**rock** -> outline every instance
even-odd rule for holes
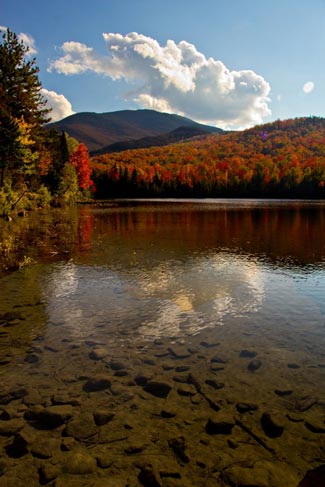
[[[97,426],[101,426],[106,424],[112,420],[116,414],[111,411],[104,409],[97,409],[93,414],[95,423]]]
[[[321,464],[323,465],[319,465],[316,469],[308,470],[304,477],[301,481],[297,487],[323,487],[325,484],[325,464]]]
[[[63,432],[63,436],[70,436],[80,441],[84,441],[96,436],[98,434],[99,430],[94,421],[94,417],[90,414],[84,413],[79,416],[70,420],[67,424]]]
[[[210,362],[214,364],[223,364],[227,363],[227,360],[219,355],[220,354],[217,354],[215,355],[211,358]]]
[[[188,366],[182,365],[184,366],[179,366],[175,368],[175,371],[179,373],[185,372],[189,370],[191,368]]]
[[[0,404],[2,405],[6,405],[10,403],[11,401],[23,398],[28,393],[26,389],[23,387],[17,386],[7,390],[2,390],[0,393]]]
[[[163,398],[167,397],[172,387],[169,383],[156,381],[151,380],[146,383],[143,388],[145,391],[157,397]]]
[[[127,369],[128,367],[128,363],[120,361],[115,360],[111,360],[113,361],[110,361],[109,366],[112,370],[116,371],[119,370]]]
[[[35,433],[32,429],[27,427],[22,430],[16,434],[13,441],[11,445],[8,446],[7,451],[8,456],[15,458],[19,458],[27,454],[31,445],[38,439]]]
[[[299,369],[300,367],[298,364],[294,363],[288,363],[287,366],[288,368],[293,369]]]
[[[100,468],[104,469],[108,468],[112,465],[114,461],[114,457],[112,456],[111,452],[107,451],[105,451],[98,453],[96,456],[97,463]]]
[[[257,352],[250,350],[242,349],[239,355],[242,358],[253,358],[257,356]]]
[[[111,386],[111,377],[105,374],[101,374],[93,377],[89,378],[85,384],[84,383],[83,390],[86,392],[93,392],[102,391],[110,388]]]
[[[169,353],[175,358],[178,359],[182,359],[187,358],[191,356],[191,354],[187,348],[185,347],[174,346],[168,348]]]
[[[176,382],[185,384],[189,382],[189,376],[187,375],[180,375],[178,374],[173,376],[173,380]]]
[[[200,344],[202,347],[207,348],[212,348],[216,347],[220,345],[220,342],[210,341],[201,341]]]
[[[127,455],[133,455],[141,452],[148,446],[142,443],[133,443],[125,448],[124,451]]]
[[[27,354],[24,360],[26,362],[31,364],[35,364],[39,362],[40,360],[39,356],[38,355],[33,353],[28,353],[30,354]]]
[[[162,482],[161,478],[159,474],[153,466],[153,465],[150,464],[140,465],[140,472],[138,476],[138,479],[143,486],[146,487],[162,487]]]
[[[135,378],[135,383],[139,386],[144,386],[149,381],[152,379],[152,375],[145,373],[138,373],[136,377]]]
[[[173,418],[177,415],[176,411],[175,411],[171,409],[162,409],[160,413],[161,417],[166,418],[166,419]]]
[[[97,466],[95,458],[94,458],[85,451],[72,451],[67,454],[65,460],[63,467],[63,472],[75,475],[90,474],[95,472]]]
[[[258,461],[246,462],[246,465],[232,465],[222,471],[221,475],[221,479],[228,485],[239,487],[296,487],[298,482],[298,475],[290,466],[285,464],[282,462],[274,460],[275,461]]]
[[[290,389],[275,389],[274,391],[276,395],[278,395],[280,397],[285,397],[291,395],[293,391]]]
[[[33,444],[30,449],[32,455],[37,458],[44,459],[48,459],[52,457],[54,448],[53,447],[53,442],[51,442],[43,440],[44,441],[38,441]]]
[[[216,380],[212,379],[207,379],[206,381],[205,379],[205,383],[214,389],[217,390],[224,388],[225,384],[221,382],[217,382]]]
[[[312,408],[317,402],[317,398],[316,398],[312,396],[306,396],[302,398],[298,399],[295,405],[296,409],[300,412],[304,412]]]
[[[217,434],[227,434],[225,435],[231,434],[232,430],[235,425],[235,422],[232,416],[224,413],[219,413],[209,418],[205,428],[207,433],[212,435]]]
[[[0,421],[0,436],[12,436],[14,435],[21,430],[22,430],[25,425],[25,421],[21,418],[18,418],[14,419],[10,419],[6,421]]]
[[[306,419],[305,421],[305,425],[309,431],[314,432],[312,433],[324,434],[325,432],[325,425],[324,418],[315,417],[315,418]]]
[[[54,429],[64,424],[67,420],[71,418],[73,414],[73,409],[71,405],[58,405],[56,406],[50,406],[45,408],[40,406],[36,406],[27,410],[24,416],[29,422],[35,422],[41,425],[42,427],[50,429]]]
[[[61,470],[58,466],[47,463],[42,465],[39,469],[39,473],[40,483],[42,485],[46,484],[53,480],[59,476],[61,472]]]
[[[285,421],[281,414],[277,412],[269,411],[271,412],[264,412],[261,418],[261,425],[266,435],[271,438],[275,438],[281,436],[284,430],[285,426]]]
[[[190,460],[188,456],[185,451],[186,447],[185,444],[185,440],[183,436],[182,436],[168,440],[168,444],[173,451],[176,456],[180,461],[182,463],[189,463]]]
[[[89,353],[89,358],[96,361],[101,360],[109,355],[109,351],[105,348],[101,347],[100,348],[96,348]]]
[[[54,394],[51,398],[51,401],[53,405],[65,405],[80,406],[81,402],[79,396],[72,397],[66,393],[61,392],[63,393],[58,393]]]
[[[254,360],[250,361],[247,367],[248,370],[252,372],[253,372],[257,370],[261,367],[262,363],[261,360],[257,359],[252,359]]]
[[[182,396],[195,396],[197,392],[195,388],[192,384],[183,384],[179,386],[177,390],[178,394]]]
[[[236,404],[236,408],[239,413],[245,413],[251,411],[257,410],[258,409],[258,405],[254,403],[251,403],[241,402]]]

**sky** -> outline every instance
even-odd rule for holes
[[[183,115],[194,120],[227,129],[241,129],[275,120],[307,116],[325,116],[325,0],[218,0],[58,0],[44,3],[40,0],[2,0],[0,10],[0,26],[16,33],[30,49],[30,55],[35,56],[44,95],[52,109],[52,121],[58,120],[77,112],[109,112],[128,109],[150,109]]]

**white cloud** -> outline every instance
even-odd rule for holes
[[[52,112],[48,115],[51,117],[52,122],[60,120],[66,117],[75,113],[72,109],[71,103],[66,99],[64,95],[56,93],[55,91],[50,91],[42,87],[41,93],[47,101],[47,107],[52,108]]]
[[[310,81],[307,82],[303,85],[303,89],[304,93],[308,94],[312,92],[314,89],[314,82]]]
[[[123,79],[132,84],[132,91],[125,96],[142,107],[178,113],[203,122],[210,123],[226,128],[246,127],[262,122],[263,118],[271,114],[269,103],[270,86],[263,77],[250,70],[232,71],[221,61],[206,57],[197,50],[195,46],[185,41],[177,43],[169,39],[165,46],[161,46],[157,41],[149,37],[134,32],[124,36],[120,34],[104,33],[103,36],[109,53],[104,56],[97,53],[92,48],[78,42],[65,42],[62,46],[62,56],[51,62],[49,69],[67,75],[81,74],[88,71],[103,75],[115,80]]]
[[[18,35],[18,39],[23,42],[25,46],[29,48],[28,55],[34,56],[38,52],[35,45],[35,41],[33,37],[30,35],[25,33],[21,33]]]

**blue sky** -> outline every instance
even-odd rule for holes
[[[23,36],[27,43],[34,40],[35,54],[40,71],[39,76],[49,102],[53,107],[53,118],[61,118],[73,112],[89,111],[106,112],[125,109],[150,108],[182,114],[196,120],[227,128],[242,128],[271,120],[313,115],[325,116],[325,0],[272,0],[268,2],[253,0],[126,0],[58,1],[45,4],[39,0],[1,0],[0,24]]]

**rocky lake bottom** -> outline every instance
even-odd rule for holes
[[[34,486],[43,485],[54,487],[182,487],[187,486],[204,487],[315,487],[324,485],[325,441],[325,352],[301,330],[295,336],[298,343],[304,343],[303,349],[292,340],[287,341],[266,332],[260,338],[253,329],[234,330],[222,327],[181,338],[164,338],[151,341],[131,340],[122,333],[118,340],[103,331],[101,340],[96,333],[78,341],[60,335],[60,326],[54,327],[52,338],[37,337],[23,354],[18,342],[9,352],[2,348],[0,360],[1,387],[0,396],[0,485],[6,487]],[[25,323],[18,310],[1,316],[1,334],[11,334]]]

